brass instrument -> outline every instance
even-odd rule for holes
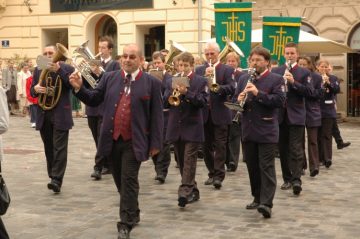
[[[96,79],[91,75],[92,72],[90,63],[93,64],[97,65],[96,62],[95,58],[98,57],[93,55],[88,47],[88,41],[86,41],[78,47],[73,51],[73,54],[75,54],[71,60],[73,64],[72,65],[76,68],[89,84],[92,88],[95,88],[98,83]],[[100,70],[100,74],[104,73],[105,71],[102,66],[98,66]]]
[[[185,86],[186,87],[190,87],[189,79],[188,77],[180,76],[174,76],[172,79],[172,86],[173,90],[172,94],[169,98],[168,100],[169,104],[175,106],[179,106],[181,102],[180,97],[181,94],[177,87],[179,85]]]
[[[62,85],[62,80],[58,74],[54,81],[51,76],[51,72],[47,69],[47,62],[50,62],[41,55],[37,57],[37,64],[42,70],[40,75],[38,84],[41,86],[46,88],[46,92],[39,94],[38,101],[38,105],[44,110],[50,110],[56,106],[58,102],[61,95]],[[57,51],[53,57],[51,62],[55,63],[59,61],[65,61],[68,57],[68,50],[59,43],[56,44]]]
[[[169,104],[175,106],[179,106],[180,104],[180,93],[178,89],[176,87],[173,91],[172,95],[170,96],[168,100]]]
[[[226,37],[225,36],[226,40],[226,44],[222,51],[219,53],[218,57],[219,61],[225,64],[226,60],[226,57],[228,53],[233,52],[237,53],[240,57],[244,57],[244,55],[240,48],[232,41]]]
[[[249,75],[247,83],[253,83],[256,78],[257,75],[256,68],[249,68],[248,73]],[[240,108],[238,112],[237,113],[243,112],[244,110],[244,106],[246,102],[248,95],[248,93],[246,93],[244,98],[243,100],[239,102]],[[238,113],[235,117],[239,117]]]
[[[211,59],[209,63],[210,67],[213,67],[213,73],[210,75],[208,77],[210,81],[209,85],[210,91],[214,92],[215,93],[219,92],[220,86],[216,81],[216,72],[215,67],[216,69],[217,64],[212,65],[211,61]]]
[[[287,62],[287,67],[285,71],[290,72],[292,69],[291,61],[289,59]],[[286,78],[284,76],[284,81],[285,87],[284,89],[285,93],[288,92],[288,82]]]
[[[186,50],[183,46],[178,43],[174,41],[171,40],[169,41],[171,45],[170,48],[168,55],[166,56],[165,63],[165,67],[166,71],[170,73],[171,75],[175,75],[177,72],[176,73],[176,68],[173,62],[174,57],[175,57],[181,53],[186,51]]]

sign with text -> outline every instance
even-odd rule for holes
[[[249,54],[251,49],[251,41],[252,19],[252,2],[235,2],[233,3],[214,3],[215,13],[215,24],[216,40],[219,45],[221,49],[226,45],[226,38],[235,43],[241,50],[244,54],[245,58],[241,60],[241,68],[247,68],[247,63],[246,58]]]
[[[153,8],[153,0],[96,0],[50,0],[50,12],[58,12],[81,11],[88,11],[105,10],[122,9],[126,9]]]
[[[301,22],[301,17],[275,17],[263,17],[263,37],[262,41],[263,43],[263,47],[267,48],[270,52],[271,58],[278,61],[279,65],[284,64],[285,60],[283,56],[284,46],[289,42],[299,43],[299,38]]]

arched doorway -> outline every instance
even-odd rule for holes
[[[114,44],[114,48],[112,52],[112,57],[114,58],[118,53],[118,47],[117,28],[117,24],[115,20],[115,19],[108,15],[104,14],[99,14],[92,16],[89,20],[86,25],[86,40],[88,40],[88,46],[92,53],[93,52],[95,56],[98,52],[98,43],[99,37],[107,35],[113,38]]]
[[[96,24],[95,31],[95,46],[98,46],[98,41],[101,36],[108,36],[112,37],[114,43],[114,47],[112,53],[112,58],[115,58],[118,54],[117,34],[117,24],[113,18],[107,15],[105,15],[100,18]],[[96,50],[96,54],[98,52],[97,48]]]
[[[352,53],[348,54],[348,82],[347,86],[348,90],[348,95],[347,99],[348,103],[347,116],[360,117],[360,53],[359,55],[360,49],[360,23],[354,27],[350,33],[348,41],[348,45],[355,51],[357,51],[356,53]]]

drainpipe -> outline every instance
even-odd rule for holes
[[[202,0],[199,0],[197,1],[198,5],[198,54],[201,58],[202,52],[202,43],[200,42],[202,39]]]

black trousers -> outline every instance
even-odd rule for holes
[[[69,132],[68,130],[59,130],[54,127],[54,123],[53,115],[51,111],[47,111],[45,113],[44,126],[40,129],[40,133],[44,146],[45,153],[47,165],[47,169],[48,175],[51,179],[55,180],[61,187],[67,164],[67,152]]]
[[[320,161],[323,162],[331,161],[332,159],[332,131],[334,122],[334,118],[322,118],[322,124],[320,128],[319,137],[320,142],[319,145],[320,151],[319,149],[320,157]]]
[[[212,178],[223,181],[225,177],[225,168],[226,152],[226,148],[228,132],[228,125],[215,125],[212,121],[210,114],[208,120],[204,126],[205,135],[204,152],[204,160],[207,168],[209,172],[208,174],[209,178]]]
[[[343,140],[341,136],[337,121],[336,122],[336,117],[335,119],[334,117],[333,122],[334,120],[332,130],[332,135],[337,145],[341,145],[343,142]]]
[[[2,220],[0,216],[0,238],[3,239],[9,239],[9,236],[6,230],[5,225],[4,225]]]
[[[88,125],[90,129],[97,148],[98,146],[98,140],[100,135],[100,131],[102,122],[102,117],[100,116],[89,116],[87,117],[88,121]],[[95,157],[95,162],[94,169],[99,170],[100,170],[104,167],[109,167],[108,165],[108,161],[107,157],[99,155],[97,151]]]
[[[120,193],[120,208],[119,212],[120,216],[120,223],[126,225],[131,228],[139,221],[140,213],[138,201],[139,189],[138,173],[140,168],[141,162],[137,161],[132,147],[132,140],[124,141],[122,140],[121,135],[118,140],[114,142],[110,158],[110,166],[115,183],[119,193]]]
[[[307,132],[308,152],[309,167],[310,171],[311,172],[315,170],[316,168],[318,171],[319,167],[319,158],[318,139],[318,135],[319,127],[308,127],[306,128]]]
[[[168,173],[168,169],[171,161],[170,144],[166,143],[162,145],[164,146],[163,147],[159,154],[156,155],[152,157],[153,162],[155,166],[155,170],[157,175],[162,175],[166,177]]]
[[[273,206],[273,201],[276,189],[276,182],[275,161],[274,163],[275,156],[276,144],[269,144],[250,142],[243,142],[243,151],[248,171],[249,176],[252,195],[254,197],[254,201],[271,207]]]
[[[199,191],[195,179],[196,174],[197,154],[200,143],[192,142],[187,142],[179,140],[179,141],[173,143],[175,152],[178,160],[180,173],[182,177],[181,181],[181,185],[179,187],[178,192],[178,196],[186,197],[190,196],[193,191]]]
[[[281,163],[282,173],[283,178],[284,182],[301,182],[301,173],[303,168],[304,162],[304,151],[303,146],[304,138],[304,134],[305,126],[288,125],[284,122],[280,124],[279,145],[279,150]]]
[[[233,124],[229,125],[228,138],[226,158],[227,159],[225,163],[228,167],[230,162],[234,164],[235,166],[235,170],[236,170],[238,165],[240,153],[241,141],[241,124],[235,123],[231,123]]]

